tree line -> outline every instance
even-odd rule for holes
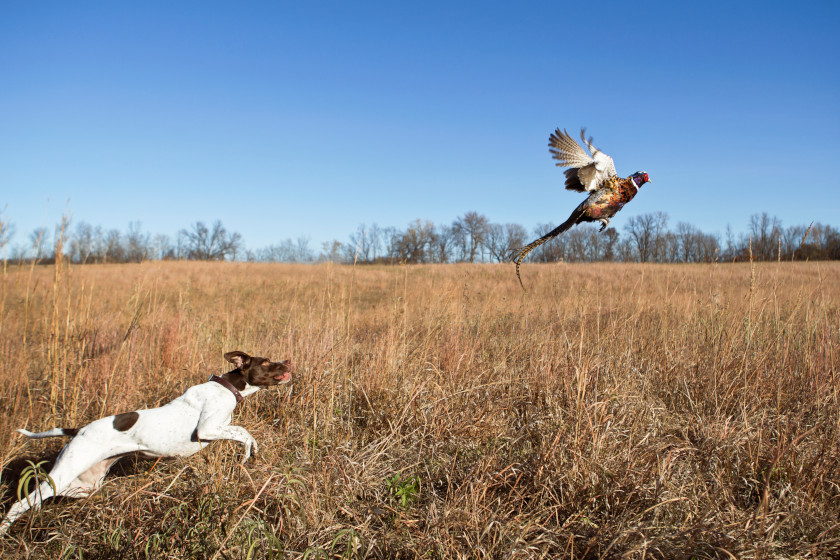
[[[106,230],[83,221],[73,225],[66,219],[52,230],[39,228],[29,233],[24,240],[13,244],[15,227],[0,216],[0,257],[8,261],[53,262],[57,254],[74,263],[118,263],[154,260],[228,260],[274,262],[335,262],[365,264],[480,262],[507,262],[524,245],[554,228],[554,223],[538,224],[530,233],[523,225],[494,223],[478,212],[467,212],[450,223],[436,224],[428,220],[415,220],[403,228],[361,224],[344,241],[334,240],[322,244],[320,252],[313,249],[309,237],[289,238],[263,248],[248,249],[239,233],[229,232],[219,220],[210,225],[198,221],[173,236],[144,232],[140,222],[131,222],[125,232],[115,229]],[[611,227],[600,233],[596,226],[588,224],[577,226],[534,250],[528,258],[537,262],[704,262],[750,260],[813,260],[840,259],[840,231],[831,226],[818,223],[783,227],[781,220],[765,213],[751,215],[745,231],[735,234],[729,225],[723,235],[704,232],[688,222],[679,222],[670,227],[667,213],[655,212],[628,217],[621,232]]]

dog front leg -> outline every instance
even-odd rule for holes
[[[246,429],[238,426],[232,426],[220,426],[213,429],[203,429],[199,426],[198,435],[199,439],[203,441],[221,440],[223,439],[237,441],[241,443],[245,446],[245,454],[241,462],[244,463],[250,458],[252,449],[255,454],[258,450],[258,446],[256,441]]]

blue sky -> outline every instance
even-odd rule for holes
[[[547,152],[547,136],[557,126],[575,133],[585,125],[598,147],[614,158],[620,176],[644,168],[653,180],[611,223],[621,232],[629,216],[660,210],[669,214],[671,225],[687,220],[707,232],[745,231],[750,214],[768,211],[789,225],[818,221],[840,226],[840,186],[836,169],[840,156],[840,2],[546,2],[0,2],[0,208],[17,229],[11,244],[23,243],[32,228],[55,225],[65,211],[75,220],[127,231],[129,222],[141,221],[143,230],[171,235],[195,222],[220,220],[253,248],[308,235],[314,248],[333,238],[343,241],[362,223],[403,228],[417,217],[445,224],[468,211],[478,211],[497,223],[516,222],[530,230],[539,223],[563,221],[583,197],[562,188],[563,176]]]

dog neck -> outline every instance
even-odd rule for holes
[[[221,385],[227,389],[232,393],[235,398],[237,403],[242,402],[244,398],[237,388],[228,380],[223,377],[219,377],[215,375],[211,375],[208,381],[217,383]]]
[[[212,375],[209,380],[216,382],[228,389],[235,397],[237,403],[242,402],[245,397],[259,390],[261,388],[247,383],[246,376],[242,374],[240,370],[237,369],[226,373],[220,377]]]

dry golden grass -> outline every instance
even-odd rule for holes
[[[18,522],[0,543],[2,557],[65,558],[723,558],[835,557],[840,555],[840,309],[840,263],[709,265],[526,265],[522,272],[529,294],[521,293],[511,265],[452,265],[369,267],[215,263],[148,263],[139,265],[10,268],[3,277],[0,332],[4,508],[13,501],[22,460],[39,461],[61,448],[60,440],[24,441],[13,429],[80,425],[103,415],[162,404],[212,374],[227,371],[221,353],[235,349],[296,362],[293,384],[253,395],[235,411],[235,422],[248,428],[262,446],[256,460],[240,467],[241,445],[217,442],[195,457],[162,461],[124,460],[91,499],[54,501]]]

